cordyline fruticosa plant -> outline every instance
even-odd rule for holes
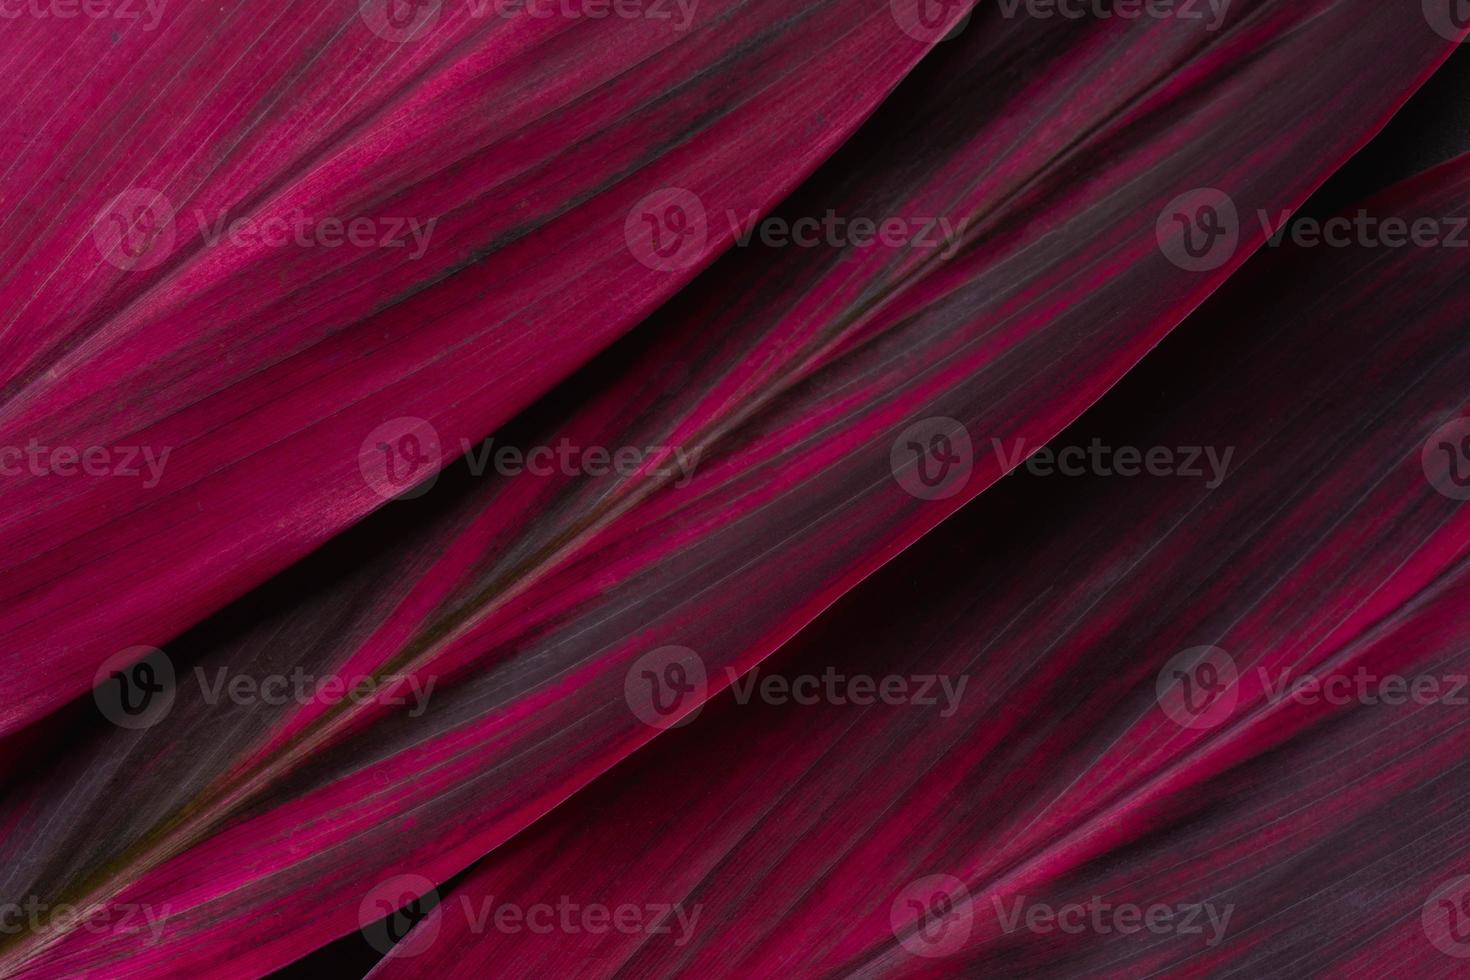
[[[1470,959],[1470,768],[1470,508],[1470,159],[1447,153],[1323,208],[1315,193],[1379,135],[1470,30],[1459,0],[1225,0],[1169,3],[918,0],[523,2],[462,0],[260,0],[247,4],[34,1],[6,8],[0,282],[0,664],[0,976],[255,977],[277,970],[382,977],[1451,975]]]

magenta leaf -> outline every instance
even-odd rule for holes
[[[1470,291],[1457,248],[1360,246],[1265,254],[1088,416],[1046,448],[1059,461],[1075,446],[1094,454],[1086,477],[1069,478],[1041,458],[848,596],[786,649],[735,683],[690,729],[673,732],[488,857],[409,932],[373,977],[473,976],[489,968],[513,975],[764,976],[799,966],[803,975],[930,976],[1272,975],[1305,968],[1339,975],[1446,976],[1470,950],[1462,913],[1470,890],[1466,690],[1470,660],[1470,353],[1463,327]],[[1373,221],[1453,230],[1470,207],[1470,156],[1371,201]]]
[[[97,19],[25,21],[11,51],[34,75],[8,109],[13,129],[30,134],[5,166],[18,195],[6,209],[0,296],[0,440],[7,506],[0,518],[0,662],[17,677],[0,706],[0,733],[17,728],[82,692],[119,648],[163,643],[458,456],[460,439],[479,440],[636,323],[733,242],[733,230],[692,210],[764,213],[849,135],[928,47],[904,31],[887,0],[827,0],[795,10],[778,0],[703,0],[693,21],[482,16],[493,0],[406,5],[432,19],[392,28],[383,2],[262,0],[220,12],[207,4],[168,3],[153,30],[136,24],[114,43]]]
[[[1292,208],[1369,137],[1448,52],[1450,43],[1372,3],[1242,5],[1217,35],[1185,21],[1119,20],[1065,26],[984,14],[932,56],[880,115],[777,215],[791,223],[830,212],[940,231],[941,248],[902,236],[898,247],[740,248],[575,384],[495,436],[498,446],[678,449],[641,456],[633,472],[610,477],[583,470],[443,481],[428,498],[400,503],[407,529],[382,541],[372,522],[165,651],[176,680],[167,711],[148,728],[90,731],[56,760],[22,769],[0,806],[8,893],[94,909],[139,905],[168,912],[159,934],[41,924],[0,949],[0,963],[36,970],[266,971],[352,930],[389,899],[372,888],[404,872],[436,886],[528,826],[759,662],[855,585],[1019,462],[1010,446],[1041,446],[1103,393],[1259,246],[1267,229],[1242,220],[1233,247],[1197,248],[1222,202],[1193,192],[1214,187],[1244,214]],[[299,668],[318,680],[366,684],[366,696],[242,703],[210,694],[237,677],[256,687]],[[164,665],[126,652],[118,698],[158,687]],[[410,429],[394,435],[385,462],[412,458]],[[931,431],[904,432],[932,418],[955,420]],[[442,448],[458,432],[431,422]]]

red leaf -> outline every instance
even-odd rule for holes
[[[815,617],[822,608],[999,475],[998,459],[985,454],[953,497],[931,502],[905,492],[889,470],[894,438],[912,418],[948,414],[984,436],[1042,443],[1107,388],[1260,242],[1261,228],[1242,229],[1242,246],[1210,272],[1185,272],[1163,257],[1154,227],[1165,205],[1192,186],[1227,187],[1242,206],[1291,207],[1367,137],[1448,50],[1432,32],[1411,30],[1375,4],[1257,4],[1213,40],[1186,22],[1122,21],[1074,25],[978,19],[965,39],[941,50],[890,108],[790,208],[788,214],[973,218],[965,249],[945,263],[918,249],[851,249],[739,255],[694,288],[605,369],[580,379],[575,409],[548,408],[515,430],[522,445],[675,446],[704,454],[692,483],[675,488],[675,477],[492,479],[454,492],[402,537],[323,588],[305,571],[281,586],[276,598],[316,586],[303,602],[248,606],[171,652],[180,665],[264,676],[303,665],[318,677],[410,675],[440,685],[422,717],[369,705],[210,706],[190,681],[166,721],[142,735],[102,737],[9,795],[3,851],[18,893],[168,905],[173,915],[159,944],[137,935],[74,933],[45,954],[53,929],[11,948],[9,962],[121,964],[138,969],[270,968],[356,926],[365,889],[400,867],[443,881],[653,737],[625,702],[625,682],[641,656],[671,643],[695,648],[709,668],[712,693]],[[189,766],[175,747],[208,738],[210,757]],[[122,766],[157,766],[139,782],[108,778]]]
[[[807,975],[1254,975],[1302,966],[1334,974],[1440,975],[1464,955],[1432,897],[1465,871],[1466,715],[1447,697],[1470,669],[1470,493],[1446,467],[1470,468],[1470,450],[1451,460],[1446,432],[1470,433],[1470,348],[1462,328],[1470,298],[1460,250],[1379,246],[1268,255],[1219,296],[1164,349],[1051,448],[1108,446],[1107,468],[1123,465],[1122,447],[1168,450],[1176,469],[1156,475],[1018,476],[886,569],[745,682],[757,693],[774,678],[840,676],[839,698],[724,697],[689,730],[673,733],[489,857],[402,942],[374,977],[473,977],[488,966],[512,975],[764,976],[799,967]],[[1431,219],[1442,234],[1470,209],[1470,156],[1374,201],[1375,218]],[[1183,471],[1188,446],[1235,451],[1223,483]],[[533,930],[500,911],[570,906],[572,929]],[[586,928],[585,909],[638,908],[637,929]],[[1436,679],[1436,694],[1414,697],[1392,677]],[[1176,928],[1143,928],[1148,909],[1168,910]],[[874,694],[898,677],[906,694],[886,704]],[[935,705],[915,702],[931,677]],[[650,905],[682,910],[655,920]]]
[[[690,187],[711,210],[766,211],[850,134],[927,47],[901,30],[886,0],[827,0],[796,11],[780,0],[706,0],[688,30],[652,18],[472,17],[481,2],[451,4],[413,41],[382,40],[369,27],[382,0],[327,3],[262,0],[222,13],[207,4],[169,4],[156,32],[134,26],[115,44],[98,20],[27,21],[13,51],[43,78],[9,109],[26,135],[8,164],[18,197],[6,210],[0,329],[0,439],[7,503],[0,521],[0,664],[16,676],[0,708],[0,732],[14,729],[87,689],[104,660],[125,646],[163,643],[371,511],[403,486],[384,472],[378,446],[420,436],[408,474],[417,482],[457,455],[459,438],[481,438],[636,323],[732,241],[723,222],[694,225],[668,260],[647,253],[633,210],[668,206],[669,187]]]

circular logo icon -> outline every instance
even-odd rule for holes
[[[1458,500],[1470,500],[1470,417],[1461,417],[1448,422],[1435,431],[1425,443],[1421,452],[1421,462],[1425,475],[1433,487],[1444,496]]]
[[[440,440],[434,427],[424,419],[413,417],[401,417],[377,426],[360,445],[359,468],[369,487],[383,499],[412,499],[426,494],[436,482],[440,457]]]
[[[962,948],[970,937],[973,925],[973,911],[969,892],[963,881],[951,875],[940,874],[922,877],[906,886],[893,901],[890,907],[890,927],[903,948],[915,955],[925,957],[942,957],[950,955]]]
[[[625,239],[629,249],[641,264],[657,271],[675,271],[689,268],[700,260],[708,240],[708,221],[703,203],[694,192],[678,187],[662,188],[645,196],[636,203],[625,220]]]
[[[1454,42],[1462,41],[1470,27],[1470,0],[1423,0],[1422,7],[1425,19],[1434,30],[1447,40]]]
[[[704,702],[707,690],[707,677],[704,663],[697,653],[687,647],[665,646],[644,654],[633,663],[625,676],[624,687],[625,699],[635,715],[646,724],[659,729],[667,729],[688,724],[697,716]]]
[[[116,725],[129,729],[145,729],[162,720],[170,711],[176,696],[175,668],[166,653],[160,649],[148,646],[135,646],[121,651],[105,660],[94,676],[93,688],[94,700],[103,716]]]
[[[401,874],[379,883],[361,901],[358,915],[361,934],[374,949],[383,954],[393,951],[399,957],[417,955],[430,947],[437,937],[441,926],[440,916],[430,915],[439,903],[439,896],[432,881],[418,874]]]
[[[372,32],[385,40],[398,43],[417,40],[427,34],[437,24],[441,11],[441,0],[359,0],[359,14]]]
[[[171,202],[161,192],[147,188],[134,188],[119,194],[99,214],[93,228],[94,241],[105,260],[123,271],[141,271],[153,268],[163,262],[172,250],[176,240],[175,214]]]
[[[1223,649],[1212,646],[1198,646],[1183,651],[1172,658],[1159,673],[1156,683],[1157,700],[1164,712],[1181,727],[1200,729],[1215,727],[1228,719],[1235,708],[1239,696],[1237,667],[1232,657]]]
[[[967,7],[967,0],[890,0],[890,11],[896,23],[909,36],[922,43],[931,44],[952,38],[960,34],[968,23],[971,15],[969,9],[956,20],[955,13]]]
[[[968,483],[973,467],[973,449],[971,439],[963,424],[954,419],[940,416],[923,419],[908,426],[896,438],[890,450],[890,468],[895,479],[908,493],[920,499],[933,500],[948,498],[960,492]]]
[[[1425,934],[1436,948],[1449,955],[1460,958],[1470,957],[1470,876],[1461,876],[1445,882],[1433,891],[1421,909],[1421,924]]]
[[[1240,230],[1238,212],[1234,202],[1225,192],[1214,188],[1199,188],[1177,196],[1161,211],[1156,222],[1156,238],[1163,253],[1175,266],[1188,271],[1210,271],[1222,267],[1233,257],[1239,244]]]

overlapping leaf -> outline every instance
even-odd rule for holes
[[[22,90],[7,106],[0,329],[0,434],[6,506],[0,517],[0,663],[14,679],[0,704],[0,732],[13,730],[88,688],[104,660],[125,646],[165,642],[379,506],[394,487],[366,480],[382,444],[418,438],[406,466],[417,481],[456,455],[459,438],[480,439],[649,313],[733,239],[723,222],[688,230],[675,263],[629,248],[630,212],[645,196],[684,186],[712,208],[764,212],[835,149],[927,48],[904,30],[887,0],[826,0],[797,8],[772,0],[701,0],[687,17],[548,18],[500,3],[265,0],[226,6],[162,2],[160,17],[114,34],[105,19],[22,18],[5,45]],[[384,8],[413,11],[415,21],[395,29]]]
[[[1405,244],[1264,255],[1102,404],[1048,449],[1064,462],[1072,445],[1136,475],[1017,475],[852,594],[745,682],[756,692],[776,677],[784,704],[735,691],[488,858],[408,935],[374,977],[470,977],[489,967],[517,975],[619,976],[882,975],[1296,975],[1307,967],[1339,975],[1451,976],[1467,950],[1434,897],[1470,869],[1463,802],[1470,791],[1465,679],[1470,668],[1470,460],[1458,443],[1470,429],[1470,287],[1460,247],[1423,248]],[[1365,213],[1457,237],[1470,206],[1470,157],[1375,199]],[[1153,928],[1112,910],[1193,909],[1190,928]],[[915,694],[923,677],[943,677],[930,705],[877,699],[888,677]],[[638,908],[638,928],[586,928],[583,909]],[[832,675],[842,698],[791,699],[798,678]],[[571,908],[573,928],[530,929],[525,910]],[[1227,473],[1184,471],[1188,448],[1214,448]],[[1153,450],[1169,455],[1172,471],[1142,473]],[[1470,880],[1444,896],[1453,913]]]
[[[965,38],[939,50],[897,99],[787,210],[792,217],[833,208],[851,216],[968,219],[965,249],[946,261],[920,248],[754,253],[733,257],[577,388],[595,395],[546,408],[502,437],[518,445],[679,446],[699,467],[685,487],[674,473],[616,480],[561,476],[442,485],[388,543],[371,526],[171,650],[183,680],[171,715],[144,733],[95,732],[59,766],[20,777],[5,803],[7,890],[90,906],[111,900],[147,903],[173,913],[161,937],[46,929],[11,946],[8,961],[37,969],[204,970],[224,959],[244,969],[283,962],[358,925],[359,901],[371,884],[402,868],[442,882],[651,738],[623,697],[630,664],[669,642],[695,648],[709,667],[711,692],[785,640],[831,601],[1000,475],[990,452],[954,496],[931,502],[907,494],[889,471],[894,436],[909,420],[943,414],[1005,442],[1041,443],[1088,405],[1226,276],[1264,235],[1252,225],[1217,269],[1191,273],[1170,263],[1156,239],[1155,219],[1178,194],[1206,185],[1228,188],[1244,210],[1290,208],[1369,135],[1448,50],[1435,34],[1368,3],[1242,4],[1218,36],[1185,22],[1119,20],[1058,25],[978,17]],[[261,676],[302,667],[315,676],[405,675],[437,685],[424,713],[318,702],[274,708],[207,703],[193,669]],[[322,586],[316,577],[337,562],[351,570]],[[208,744],[209,751],[180,760],[178,744]]]

